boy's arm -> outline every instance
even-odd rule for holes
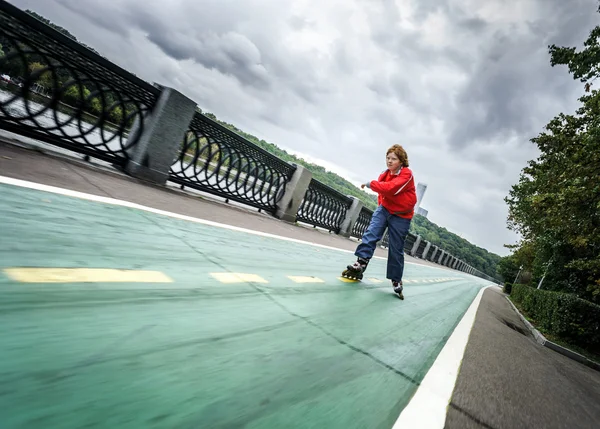
[[[367,186],[373,191],[383,195],[390,196],[396,195],[401,192],[408,183],[413,179],[412,172],[407,168],[403,168],[398,176],[392,180],[388,182],[374,181],[376,180],[371,181]]]
[[[361,189],[363,189],[366,187],[370,189],[371,189],[371,182],[367,182],[363,184],[361,184]],[[386,174],[387,170],[384,170],[379,176],[377,180],[380,181],[383,179]]]

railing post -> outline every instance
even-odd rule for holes
[[[297,167],[290,180],[286,185],[284,194],[277,204],[275,216],[276,217],[287,222],[295,222],[296,220],[298,211],[312,179],[312,173],[301,165],[293,164]]]
[[[124,169],[131,176],[163,185],[167,182],[171,166],[176,158],[178,150],[181,146],[183,139],[195,112],[196,103],[179,92],[171,88],[162,87],[162,91],[152,112],[145,120],[143,129],[138,141],[132,148],[129,153],[130,158]],[[132,129],[131,136],[138,134]]]
[[[363,204],[361,200],[353,196],[347,196],[353,199],[351,206],[348,209],[345,217],[341,224],[339,235],[346,237],[350,237],[352,232],[353,227],[358,219],[363,206]]]
[[[415,257],[419,246],[422,240],[421,236],[417,235],[417,237],[410,251],[410,255],[414,257]]]
[[[443,259],[446,254],[444,250],[441,250],[437,263],[441,265]]]
[[[427,257],[428,253],[432,246],[431,242],[426,241],[426,245],[422,254],[421,258],[424,260],[428,260]]]

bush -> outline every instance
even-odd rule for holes
[[[600,306],[570,294],[536,289],[522,284],[514,284],[512,288],[511,299],[517,303],[522,310],[532,317],[540,328],[561,339],[594,353],[600,353]]]
[[[503,292],[510,295],[512,290],[512,283],[508,282],[504,283]]]

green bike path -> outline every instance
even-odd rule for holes
[[[363,283],[348,283],[338,279],[343,267],[354,260],[352,253],[183,220],[141,210],[8,185],[0,185],[0,351],[0,427],[5,428],[231,428],[316,427],[339,428],[391,428],[478,292],[488,282],[454,271],[411,263],[405,269],[405,301],[399,300],[391,291],[383,259],[373,259]]]

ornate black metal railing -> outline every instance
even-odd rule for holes
[[[144,117],[155,105],[159,90],[28,14],[2,0],[0,0],[0,74],[5,76],[0,85],[0,128],[117,164],[123,164],[127,161],[129,148],[135,144],[144,127]]]
[[[250,205],[271,212],[276,211],[276,205],[283,195],[286,185],[295,171],[295,167],[250,142],[200,113],[196,113],[185,136],[177,159],[171,167],[169,180],[176,183]]]
[[[324,228],[337,233],[340,231],[341,225],[352,202],[351,198],[346,196],[330,187],[312,179],[297,214],[297,220],[312,225]]]
[[[352,230],[351,235],[360,239],[366,231],[370,223],[373,213],[373,211],[365,207],[364,206],[361,210],[357,220],[353,226]]]

